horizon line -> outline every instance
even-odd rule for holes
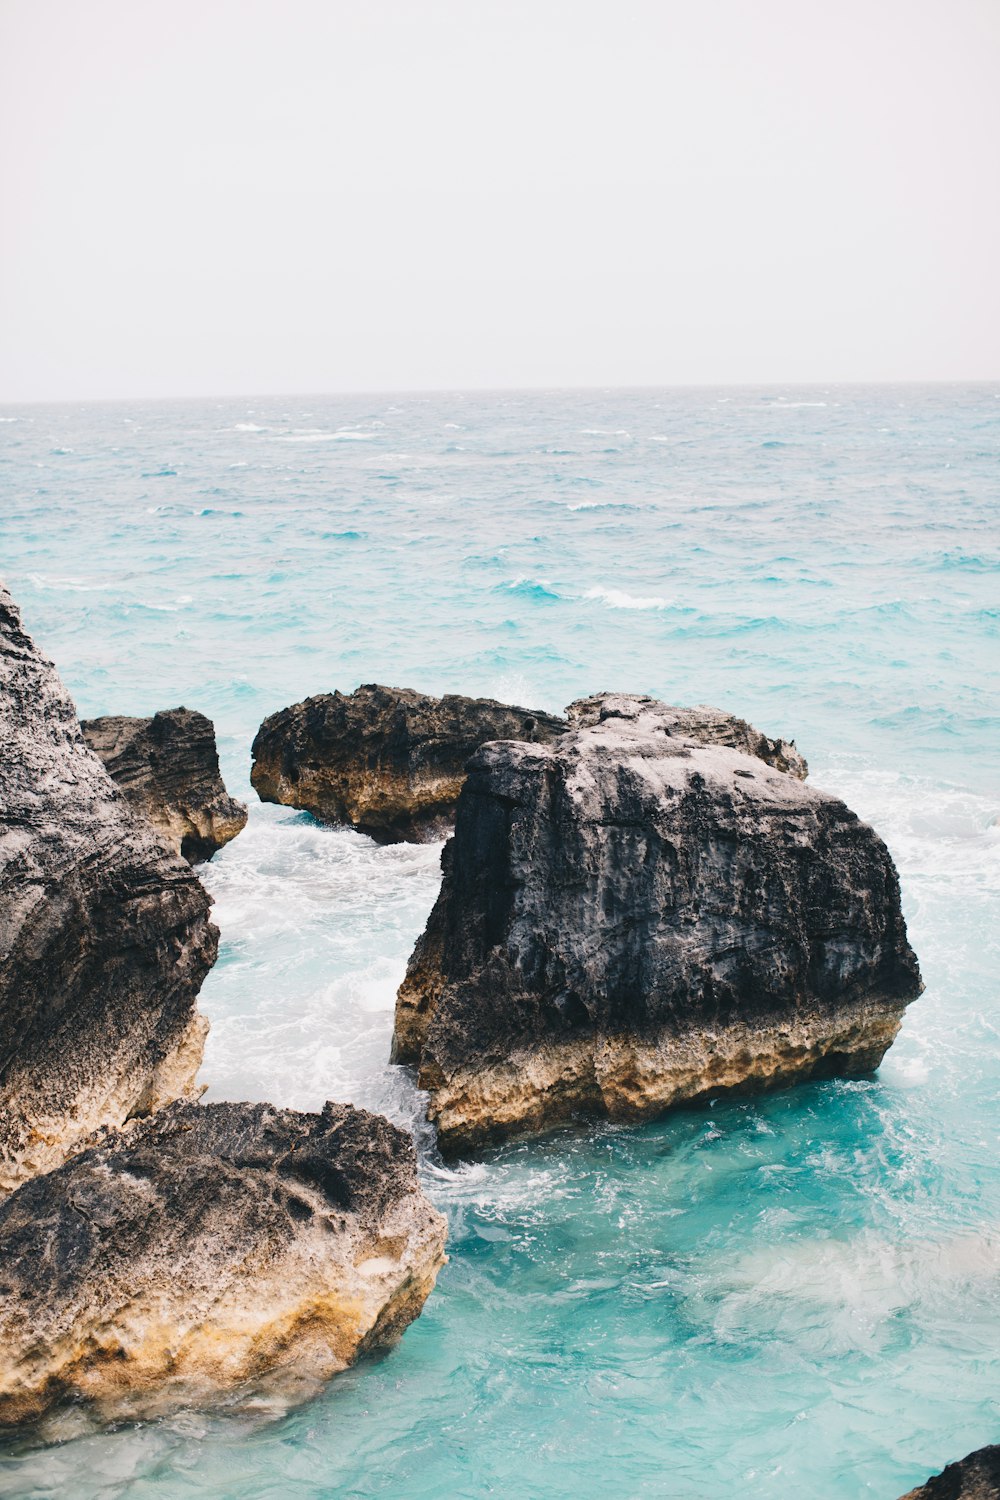
[[[817,389],[956,387],[1000,385],[999,375],[992,377],[953,378],[761,380],[737,381],[695,381],[658,383],[561,385],[557,384],[476,386],[380,387],[322,390],[244,392],[159,395],[67,396],[36,398],[0,398],[0,406],[36,407],[57,406],[117,405],[133,402],[170,403],[333,399],[379,397],[428,398],[438,396],[459,397],[501,395],[536,395],[636,393],[640,392],[714,390],[756,390],[786,387]]]

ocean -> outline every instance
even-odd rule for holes
[[[0,1455],[0,1496],[86,1500],[557,1499],[893,1499],[948,1461],[1000,1437],[1000,785],[1000,386],[981,385],[546,392],[295,398],[0,408],[0,561],[29,631],[57,665],[83,716],[195,707],[215,720],[228,789],[251,804],[247,830],[203,869],[223,941],[200,1001],[213,1026],[202,1072],[210,1099],[260,1099],[311,1110],[333,1097],[382,1111],[416,1131],[426,1189],[450,1219],[450,1259],[424,1312],[396,1349],[337,1378],[317,1401],[281,1417],[199,1411],[38,1447],[22,1441]],[[602,688],[719,705],[799,744],[816,785],[840,795],[885,838],[900,870],[906,918],[927,986],[877,1075],[682,1111],[645,1127],[587,1125],[447,1168],[436,1155],[411,1075],[388,1064],[395,988],[438,889],[440,845],[386,847],[257,801],[249,786],[250,743],[263,716],[302,697],[366,682],[484,695],[553,711]]]

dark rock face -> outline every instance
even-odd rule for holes
[[[434,698],[406,689],[394,689],[370,684],[347,696],[338,692],[309,699],[266,718],[254,741],[251,781],[261,799],[305,809],[323,821],[349,824],[384,843],[439,837],[449,826],[464,778],[466,761],[485,741],[507,739],[545,744],[559,737],[567,726],[557,717],[481,699],[452,696]]]
[[[801,1079],[874,1070],[897,1033],[905,1006],[923,988],[902,920],[897,873],[881,839],[838,800],[735,750],[677,734],[677,711],[644,699],[608,698],[608,716],[588,710],[588,722],[546,747],[507,742],[485,745],[473,758],[458,807],[455,836],[444,851],[442,889],[397,998],[394,1059],[416,1065],[445,1152],[475,1147],[509,1135],[542,1130],[580,1113],[636,1120],[726,1090],[761,1090]]]
[[[664,733],[706,745],[716,744],[738,750],[803,781],[808,773],[807,763],[793,742],[770,738],[745,720],[709,706],[686,708],[665,705],[652,698],[606,693],[575,701],[567,709],[568,723],[575,728],[589,727],[622,714],[626,719],[633,716],[636,704],[657,708]]]
[[[32,1420],[66,1398],[88,1399],[102,1417],[153,1415],[189,1401],[203,1402],[246,1382],[285,1397],[301,1397],[369,1349],[393,1341],[419,1312],[444,1261],[445,1221],[419,1190],[411,1138],[382,1118],[346,1105],[330,1104],[318,1115],[247,1104],[176,1104],[147,1119],[133,1121],[45,1177],[30,1180],[0,1206],[0,1425]]]
[[[9,1191],[25,1178],[52,1169],[95,1130],[191,1093],[208,1025],[195,1009],[199,988],[216,955],[218,935],[209,918],[210,899],[192,871],[131,808],[83,740],[73,704],[52,668],[25,633],[10,594],[0,588],[0,1191]]]
[[[977,1451],[965,1458],[949,1465],[939,1474],[928,1480],[924,1485],[909,1492],[901,1500],[1000,1500],[1000,1445],[991,1445]]]
[[[220,775],[213,723],[203,714],[183,708],[158,712],[151,718],[108,716],[81,722],[82,734],[134,808],[148,818],[172,848],[190,861],[206,860],[241,831],[247,820],[247,807],[228,795]]]

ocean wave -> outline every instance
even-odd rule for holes
[[[87,581],[72,577],[67,577],[38,574],[28,574],[28,580],[34,587],[45,590],[66,590],[76,592],[104,591],[115,587],[114,581],[98,582]]]
[[[621,590],[603,588],[596,586],[584,592],[583,598],[604,603],[610,608],[632,610],[663,610],[675,607],[674,601],[658,595],[636,596]]]
[[[556,590],[548,579],[534,578],[527,576],[521,576],[501,586],[508,592],[519,596],[538,600],[553,601],[561,600],[565,597]]]
[[[370,432],[362,432],[351,429],[340,430],[332,432],[319,429],[311,429],[276,435],[276,441],[289,443],[371,441],[375,440],[377,434]]]
[[[234,424],[232,430],[236,431],[251,432],[260,432],[269,430],[266,426],[262,426],[251,422],[242,422]]]
[[[632,502],[603,500],[605,501],[592,501],[566,502],[564,508],[572,512],[597,510],[641,511],[643,507]]]

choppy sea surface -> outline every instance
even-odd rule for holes
[[[417,1131],[427,1191],[450,1218],[450,1260],[424,1313],[393,1352],[345,1374],[312,1403],[271,1422],[202,1412],[2,1454],[0,1496],[81,1500],[318,1500],[322,1497],[728,1500],[729,1496],[891,1500],[948,1461],[1000,1436],[1000,786],[1000,387],[986,385],[301,398],[0,408],[0,570],[85,716],[189,705],[215,719],[229,789],[251,801],[249,828],[202,871],[215,899],[223,950],[200,1001],[213,1025],[203,1070],[211,1098],[262,1099],[312,1109],[331,1096],[383,1111]],[[248,782],[250,740],[265,714],[307,695],[368,681],[487,695],[551,710],[604,687],[723,706],[799,743],[816,784],[841,795],[885,837],[900,869],[907,920],[927,985],[878,1075],[682,1112],[643,1128],[588,1126],[448,1169],[436,1159],[410,1075],[388,1064],[394,992],[437,889],[440,845],[387,847],[256,801]]]

